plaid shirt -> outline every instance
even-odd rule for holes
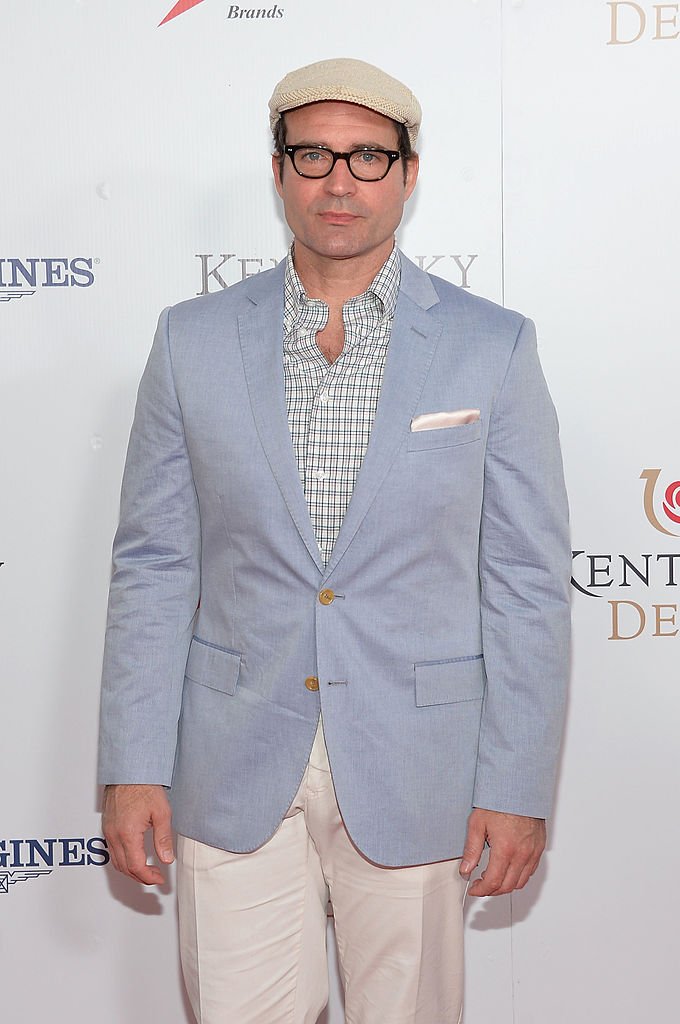
[[[368,443],[377,407],[401,274],[399,251],[395,247],[366,292],[345,302],[343,306],[344,346],[341,355],[330,364],[316,343],[316,334],[326,326],[329,313],[326,303],[317,299],[308,299],[293,264],[291,245],[285,269],[283,360],[288,419],[299,472],[322,560],[327,564],[349,503]]]

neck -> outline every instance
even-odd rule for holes
[[[294,265],[308,297],[322,300],[332,307],[341,306],[348,299],[365,292],[391,253],[395,239],[390,239],[382,246],[364,255],[342,259],[320,256],[308,249],[296,239],[293,253]]]

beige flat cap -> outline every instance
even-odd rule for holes
[[[350,58],[335,58],[314,63],[289,72],[276,86],[269,102],[270,124],[273,131],[283,112],[311,103],[332,100],[353,103],[369,108],[406,126],[412,147],[415,145],[422,117],[420,104],[412,92],[403,84],[373,65]]]

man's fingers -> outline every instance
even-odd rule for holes
[[[130,877],[146,885],[163,884],[164,876],[157,866],[147,864],[143,833],[132,836],[128,836],[123,839],[122,844],[125,860],[124,872]]]
[[[165,877],[157,866],[153,865],[147,865],[145,861],[144,866],[131,871],[129,876],[145,885],[163,885],[165,881]]]
[[[171,815],[169,803],[162,787],[149,785],[123,785],[107,787],[104,798],[103,829],[113,865],[118,871],[146,885],[164,884],[164,875],[156,865],[146,863],[144,834],[150,827],[153,831],[154,847],[159,858],[164,863],[171,863],[174,858],[172,844]]]
[[[469,887],[468,894],[475,896],[483,896],[501,894],[506,877],[510,874],[509,870],[511,862],[509,855],[501,852],[497,849],[492,848],[489,857],[488,865],[482,875]]]
[[[115,870],[122,871],[121,863],[122,849],[119,854],[119,848],[117,843],[113,843],[115,842],[105,834],[106,841],[111,861]]]
[[[505,872],[500,870],[491,874],[487,870],[480,878],[475,881],[468,891],[472,896],[496,896],[509,894],[517,888],[521,873],[515,866],[510,865]]]
[[[537,868],[540,860],[533,852],[528,857],[526,852],[521,849],[515,851],[511,857],[508,852],[495,851],[492,847],[489,859],[489,863],[482,876],[473,883],[468,890],[469,894],[474,896],[505,895],[524,887]]]
[[[538,867],[539,859],[532,855],[528,860],[520,850],[509,862],[500,884],[496,884],[496,875],[488,885],[495,887],[489,892],[473,893],[477,895],[504,895],[523,888]]]
[[[152,865],[147,865],[144,844],[144,833],[123,835],[113,833],[109,830],[104,830],[105,837],[114,868],[121,873],[146,885],[163,884],[164,880],[163,876],[159,869]]]
[[[524,886],[536,869],[545,845],[545,823],[540,819],[475,809],[470,816],[468,828],[468,839],[478,836],[481,824],[490,847],[489,862],[481,877],[475,880],[467,892],[473,896],[504,895]]]
[[[540,862],[540,857],[537,857],[525,866],[521,873],[516,885],[516,889],[522,889],[527,883],[537,869]]]

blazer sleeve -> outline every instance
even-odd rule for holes
[[[476,807],[546,818],[551,810],[563,723],[569,667],[571,549],[568,528],[568,510],[559,444],[557,419],[539,363],[533,322],[525,320],[520,328],[503,382],[490,415],[480,538],[480,567],[482,634],[487,683],[482,716],[474,798]]]
[[[167,310],[160,317],[155,339],[139,388],[123,479],[119,526],[115,538],[104,659],[100,720],[99,781],[104,784],[143,783],[171,785],[185,667],[200,590],[200,523],[197,497],[183,429],[182,414],[174,384],[169,338],[171,311]]]

